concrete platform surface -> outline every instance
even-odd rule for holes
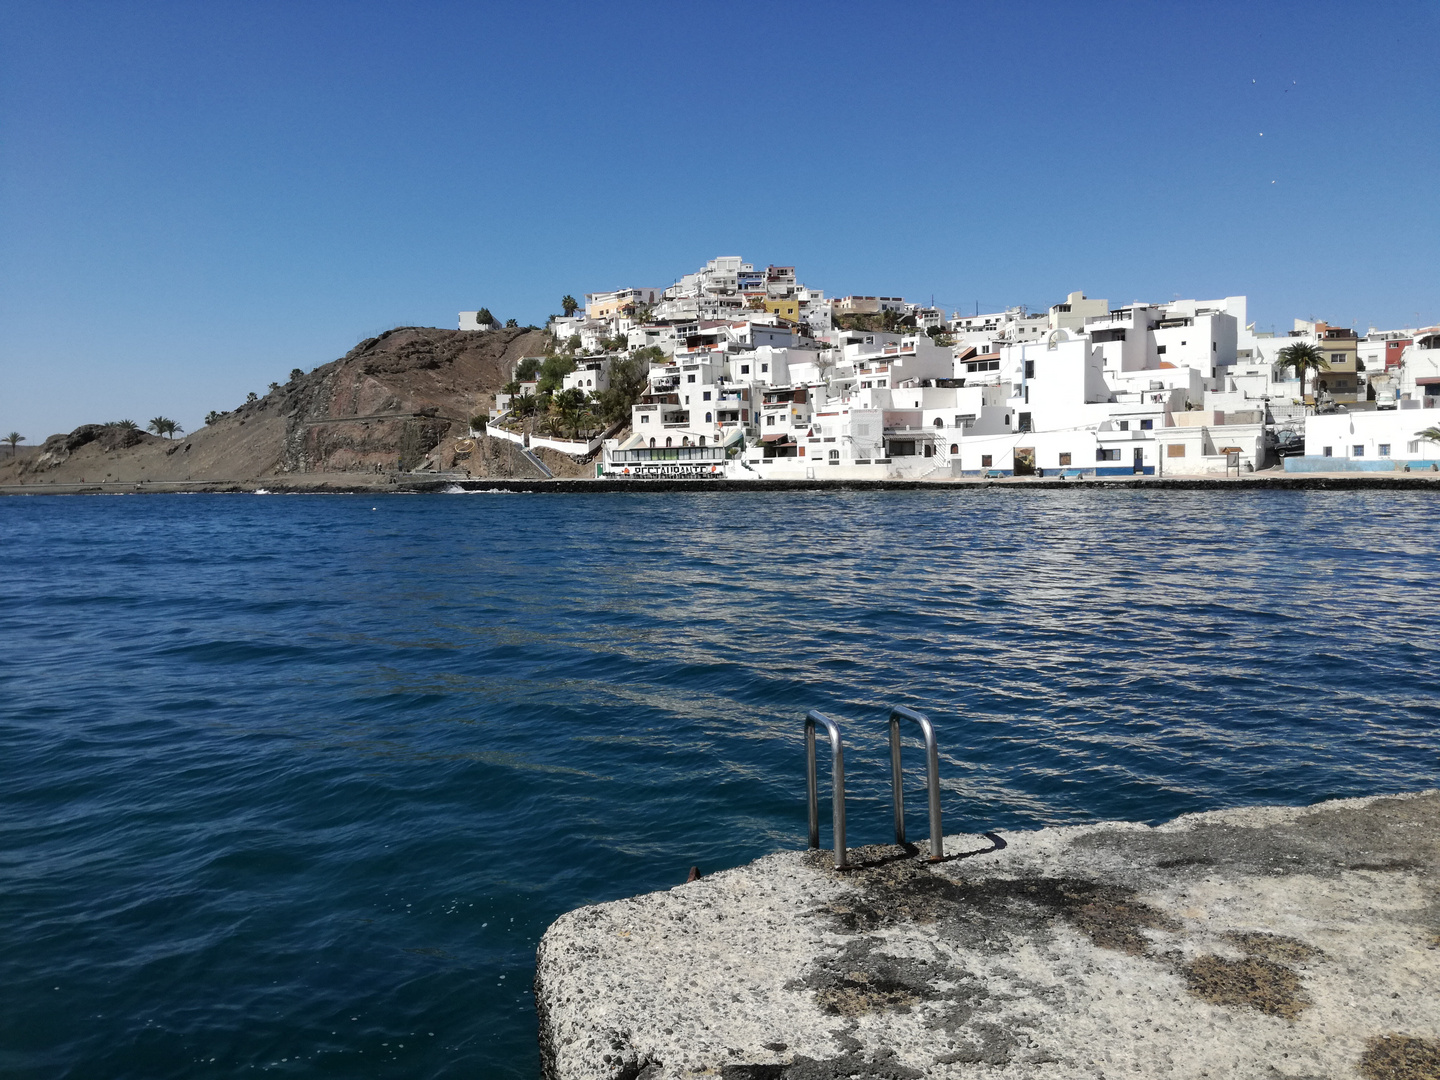
[[[826,851],[781,853],[659,893],[581,909],[559,918],[539,944],[536,984],[543,1066],[549,1080],[632,1080],[708,1076],[732,1080],[820,1080],[833,1077],[919,1078],[1221,1077],[1415,1080],[1440,1076],[1440,790],[1410,795],[1334,801],[1307,808],[1252,808],[1186,816],[1156,828],[1118,823],[946,838],[947,861],[929,864],[925,846],[852,848],[857,868],[837,874]]]

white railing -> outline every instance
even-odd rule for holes
[[[546,448],[574,456],[584,456],[596,451],[603,441],[603,434],[587,440],[572,440],[536,435],[527,436],[522,433],[510,431],[493,422],[486,426],[485,434],[503,441],[511,442],[522,448]]]
[[[571,440],[531,435],[530,440],[530,448],[547,448],[573,456],[585,456],[599,448],[603,441],[603,436],[597,436],[588,440]]]

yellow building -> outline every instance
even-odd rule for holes
[[[660,299],[662,290],[655,288],[631,288],[602,293],[586,294],[585,312],[588,319],[603,320],[631,313],[640,308],[654,305]]]
[[[783,320],[796,323],[800,322],[800,308],[799,301],[793,298],[786,299],[767,299],[763,301],[765,311],[775,315]]]
[[[1311,376],[1312,393],[1324,390],[1331,394],[1336,402],[1347,404],[1362,400],[1358,374],[1358,340],[1354,331],[1347,328],[1331,328],[1322,323],[1317,325],[1320,340],[1316,343],[1330,365],[1328,370],[1322,370]]]

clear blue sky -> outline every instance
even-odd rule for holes
[[[391,324],[454,325],[458,309],[487,305],[498,315],[540,324],[565,293],[668,283],[720,253],[797,266],[802,280],[832,293],[886,293],[966,307],[1047,306],[1074,288],[1119,302],[1246,294],[1261,329],[1311,316],[1358,327],[1440,322],[1440,6],[1435,3],[755,4],[203,3],[0,3],[0,433],[16,428],[32,442],[87,421],[169,415],[190,429],[297,366],[311,369]]]

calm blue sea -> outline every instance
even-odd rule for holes
[[[1187,810],[1433,787],[1439,775],[1440,639],[1436,631],[1437,503],[1426,494],[1235,491],[1188,493],[1118,491],[596,495],[23,497],[0,503],[0,1075],[21,1078],[135,1078],[256,1076],[536,1077],[533,948],[549,921],[574,906],[664,887],[805,841],[802,713],[818,706],[846,720],[852,844],[888,839],[884,708],[900,701],[928,710],[939,728],[949,830],[1012,829],[1115,817],[1157,822]],[[910,798],[912,836],[926,836],[923,798]]]

